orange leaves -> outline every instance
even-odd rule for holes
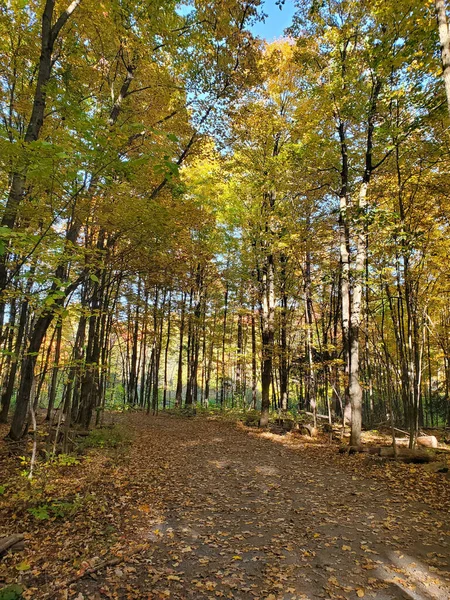
[[[61,527],[42,521],[30,532],[29,548],[23,556],[8,557],[8,576],[16,579],[21,561],[34,566],[19,573],[29,587],[36,587],[44,571],[49,579],[62,582],[77,578],[72,590],[90,600],[94,589],[110,600],[183,600],[187,597],[262,600],[307,600],[318,591],[335,600],[372,597],[398,575],[398,585],[417,585],[427,577],[442,578],[449,555],[440,540],[445,522],[424,504],[414,528],[409,527],[410,516],[416,509],[396,491],[386,491],[386,481],[378,482],[358,459],[340,457],[315,446],[281,450],[276,439],[249,434],[224,422],[201,419],[144,418],[139,413],[122,417],[137,434],[126,458],[119,465],[101,460],[98,450],[97,459],[83,464],[83,479],[75,477],[77,486],[94,494],[96,505],[87,505],[85,513]],[[415,547],[416,539],[425,539],[421,523],[433,549],[420,557]],[[410,576],[406,568],[422,561],[423,574]]]

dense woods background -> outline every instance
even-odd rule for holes
[[[353,445],[359,442],[361,426],[385,423],[410,429],[412,443],[419,426],[450,425],[450,157],[449,153],[450,41],[444,0],[332,0],[301,2],[286,37],[270,44],[252,36],[252,25],[264,15],[259,0],[124,0],[35,1],[11,0],[0,5],[0,145],[2,204],[0,235],[1,421],[11,420],[10,437],[17,441],[34,422],[37,407],[45,407],[49,419],[86,428],[110,406],[140,407],[147,412],[186,406],[261,410],[261,426],[267,425],[270,412],[305,410],[351,421]]]

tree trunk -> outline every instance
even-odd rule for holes
[[[158,320],[158,304],[159,290],[157,289],[155,294],[154,311],[154,353],[153,376],[152,405],[152,412],[155,416],[158,410],[159,400],[159,373],[161,352],[162,336],[162,326],[164,313],[165,295],[164,296],[161,305],[161,316]]]
[[[22,304],[20,313],[18,330],[17,332],[14,349],[14,355],[12,358],[11,367],[9,371],[6,383],[1,400],[1,404],[0,423],[6,423],[13,393],[18,364],[19,364],[21,348],[24,343],[24,336],[28,313],[28,300],[25,300]],[[31,289],[31,284],[27,284],[27,288]]]
[[[222,331],[222,338],[221,361],[221,380],[220,399],[220,403],[222,409],[224,407],[225,395],[225,359],[226,337],[227,320],[228,306],[228,298],[229,294],[228,281],[227,283],[224,298],[223,324]]]
[[[252,355],[252,406],[253,410],[256,410],[257,404],[257,371],[256,348],[256,332],[255,313],[255,309],[252,305],[251,324]]]
[[[187,351],[187,362],[186,385],[185,406],[189,406],[192,405],[192,381],[191,374],[192,370],[193,338],[193,317],[192,312],[193,290],[191,289],[190,293],[188,315],[188,328]]]
[[[238,310],[239,310],[238,316],[237,339],[237,347],[236,370],[236,380],[235,393],[237,398],[237,402],[242,402],[243,384],[244,365],[243,356],[243,318],[241,306],[242,306],[242,297],[241,299],[241,305]]]
[[[286,269],[287,257],[283,254],[280,258],[281,266],[281,303],[280,326],[280,366],[279,370],[280,378],[280,391],[281,409],[286,412],[288,408],[289,377],[288,360],[288,346],[287,337],[288,315],[288,299],[286,291],[286,282],[287,276]]]
[[[26,352],[22,361],[20,387],[17,395],[16,406],[9,433],[9,437],[13,440],[18,440],[23,436],[24,432],[29,408],[29,404],[34,383],[35,374],[34,372],[38,354],[48,328],[53,318],[53,314],[48,312],[38,318],[34,327],[32,333]]]
[[[61,31],[81,0],[74,0],[52,26],[55,0],[46,0],[42,17],[41,36],[41,50],[37,68],[37,77],[32,109],[24,138],[25,144],[36,141],[39,137],[44,121],[46,106],[47,85],[49,83],[54,62],[52,58],[55,43]],[[11,184],[0,226],[14,230],[20,205],[26,193],[27,179],[27,171],[26,167],[20,171],[13,172],[11,176]],[[0,295],[7,285],[7,251],[0,256]],[[3,324],[4,302],[0,301],[0,328]]]
[[[169,292],[168,310],[167,323],[167,334],[164,355],[164,380],[163,403],[163,410],[165,410],[167,406],[168,377],[168,356],[170,343],[171,327],[171,292]]]
[[[214,343],[214,337],[216,326],[217,314],[217,310],[215,310],[214,315],[212,329],[211,331],[209,351],[207,359],[206,371],[205,382],[205,393],[204,398],[205,404],[207,407],[209,403],[210,389],[210,382],[213,363]]]
[[[186,297],[185,292],[182,297],[181,310],[180,320],[179,335],[178,367],[177,370],[177,383],[175,400],[176,406],[180,407],[182,404],[182,391],[183,355],[183,345],[184,335],[185,319]]]
[[[439,32],[439,36],[441,51],[441,55],[443,74],[445,89],[449,114],[450,116],[450,32],[446,9],[446,4],[445,0],[435,0],[436,13],[437,17]]]
[[[142,339],[140,354],[141,354],[141,365],[140,369],[141,371],[140,380],[139,397],[139,401],[141,408],[145,408],[145,399],[146,377],[146,365],[147,343],[148,314],[148,297],[149,295],[148,290],[146,290],[144,300],[143,332]]]
[[[272,254],[269,254],[266,259],[266,263],[264,268],[262,278],[262,289],[263,295],[261,309],[262,347],[261,393],[261,408],[260,427],[267,427],[269,420],[270,398],[270,388],[272,376],[274,345],[274,327],[275,305],[274,276],[274,258]]]
[[[56,397],[57,387],[57,381],[59,369],[59,363],[61,350],[62,334],[62,323],[60,320],[57,326],[55,349],[54,360],[54,365],[52,371],[52,376],[50,386],[46,419],[48,422],[51,418],[51,413],[53,409]]]
[[[52,301],[44,304],[50,308],[46,308],[37,319],[30,334],[30,340],[22,361],[21,374],[21,379],[17,396],[16,407],[9,434],[12,440],[18,440],[24,432],[29,407],[30,397],[34,382],[34,371],[38,355],[45,335],[55,315],[63,306],[66,299],[81,283],[82,277],[68,286],[64,290],[60,290],[60,282],[66,280],[66,265],[62,263],[55,269],[55,280],[51,287],[47,298]],[[67,227],[66,242],[69,247],[76,242],[80,226],[78,222],[73,222]],[[60,295],[54,299],[57,291]]]
[[[138,402],[138,345],[139,323],[139,306],[141,290],[141,281],[139,277],[137,291],[136,304],[133,327],[132,340],[132,345],[130,369],[129,392],[128,400],[130,404],[136,405]]]
[[[363,291],[363,280],[365,271],[366,255],[366,234],[365,225],[360,223],[358,229],[356,246],[355,273],[352,288],[349,341],[349,348],[350,352],[349,361],[349,395],[351,410],[351,432],[350,445],[356,446],[360,445],[362,422],[362,389],[360,384],[359,371],[359,349],[360,345],[359,338]],[[360,190],[358,202],[358,207],[361,215],[364,215],[367,202],[367,193],[368,181],[363,181]]]

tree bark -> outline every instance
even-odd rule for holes
[[[180,407],[182,404],[182,393],[183,355],[183,345],[184,337],[185,319],[186,297],[185,292],[182,297],[181,308],[179,335],[178,365],[177,372],[177,381],[176,394],[175,398],[176,406]]]
[[[447,17],[446,4],[445,0],[435,0],[436,13],[438,22],[439,36],[441,51],[441,56],[444,82],[447,101],[448,111],[450,116],[450,34],[449,25]]]
[[[262,276],[262,289],[261,318],[262,340],[262,358],[261,381],[261,408],[260,427],[267,427],[269,420],[270,398],[270,387],[272,379],[274,344],[274,327],[275,305],[274,274],[274,257],[270,252],[266,258]]]
[[[168,308],[167,325],[167,334],[164,355],[164,379],[163,402],[163,410],[165,410],[167,406],[168,377],[168,357],[170,344],[171,326],[171,304],[172,292],[169,292]]]
[[[10,405],[14,389],[15,380],[20,358],[20,354],[22,346],[24,343],[24,336],[28,313],[28,300],[26,300],[22,303],[19,320],[19,325],[16,337],[14,349],[14,355],[12,358],[11,367],[9,371],[7,381],[1,399],[1,404],[0,423],[6,423]],[[31,278],[26,288],[31,289]]]
[[[56,397],[57,387],[57,381],[59,369],[59,364],[61,351],[62,333],[62,323],[60,320],[57,326],[55,349],[54,360],[54,365],[52,371],[52,376],[50,384],[47,412],[46,416],[46,420],[50,420]]]
[[[225,397],[225,359],[226,337],[228,307],[229,289],[227,280],[226,288],[224,296],[224,307],[223,316],[222,337],[221,360],[221,377],[220,400],[220,405],[222,409],[224,407]]]
[[[257,407],[257,371],[256,348],[256,330],[255,309],[252,305],[251,322],[251,330],[252,352],[252,407],[255,411]]]
[[[37,79],[31,114],[25,133],[24,140],[26,144],[36,141],[39,137],[44,121],[46,107],[47,93],[46,89],[50,79],[53,66],[53,53],[55,43],[62,29],[71,15],[82,0],[74,0],[52,25],[55,4],[55,0],[46,0],[42,17],[41,34],[41,49],[39,61],[37,67]],[[27,171],[26,167],[20,171],[14,171],[11,176],[11,184],[0,226],[14,230],[20,205],[26,193]],[[7,285],[7,252],[0,255],[0,295]],[[0,300],[0,328],[3,324],[4,302]]]

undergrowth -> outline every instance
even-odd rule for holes
[[[131,443],[131,436],[127,430],[117,425],[109,426],[93,429],[86,438],[81,441],[80,446],[82,448],[124,448]]]

